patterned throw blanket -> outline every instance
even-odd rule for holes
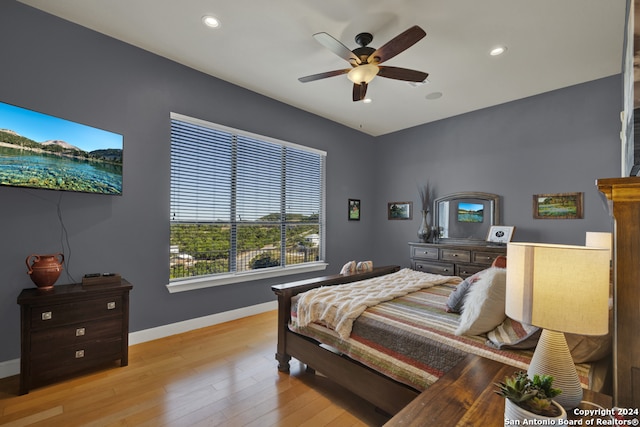
[[[329,286],[313,289],[300,295],[297,308],[297,320],[299,328],[314,323],[319,323],[333,330],[343,339],[349,338],[353,323],[367,308],[422,289],[445,283],[456,284],[462,280],[455,276],[444,276],[425,273],[406,268],[394,273],[365,280],[337,286]]]

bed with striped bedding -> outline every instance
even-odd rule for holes
[[[533,354],[531,350],[498,350],[486,344],[487,336],[458,336],[454,334],[460,322],[460,314],[446,312],[445,308],[448,297],[455,287],[455,282],[434,285],[369,307],[353,322],[350,336],[343,339],[333,330],[324,326],[320,322],[310,323],[302,328],[297,322],[297,302],[303,293],[291,298],[290,330],[310,338],[394,380],[419,391],[427,388],[470,353],[495,360],[521,370],[526,370]],[[580,380],[586,388],[593,388],[593,383],[601,381],[594,378],[596,369],[590,364],[578,364],[577,368]]]

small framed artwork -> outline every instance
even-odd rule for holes
[[[412,202],[388,202],[388,220],[412,220]]]
[[[349,199],[348,202],[348,220],[360,221],[360,209],[361,203],[359,199]]]
[[[577,192],[575,193],[567,193],[543,194],[533,195],[533,219],[583,219],[583,193]]]
[[[492,243],[505,244],[511,241],[515,228],[514,226],[491,226],[486,240]]]

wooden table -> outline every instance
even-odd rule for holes
[[[388,422],[384,427],[405,426],[476,426],[480,425],[491,426],[504,426],[504,398],[495,393],[496,388],[494,384],[518,371],[517,368],[475,355],[469,355],[451,370],[422,393]],[[592,409],[598,408],[584,402],[592,402],[610,410],[612,406],[611,397],[585,389],[581,408]],[[568,410],[569,420],[581,419]]]

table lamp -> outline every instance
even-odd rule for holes
[[[607,248],[610,252],[612,248],[612,233],[608,232],[591,232],[587,231],[585,238],[585,246],[592,247]]]
[[[563,391],[554,399],[567,410],[577,407],[582,399],[582,388],[564,333],[588,335],[605,335],[608,331],[609,268],[610,253],[607,248],[551,244],[514,242],[507,245],[506,303],[505,308],[508,317],[543,329],[528,370],[528,376],[532,378],[536,374],[554,376],[553,386]]]

